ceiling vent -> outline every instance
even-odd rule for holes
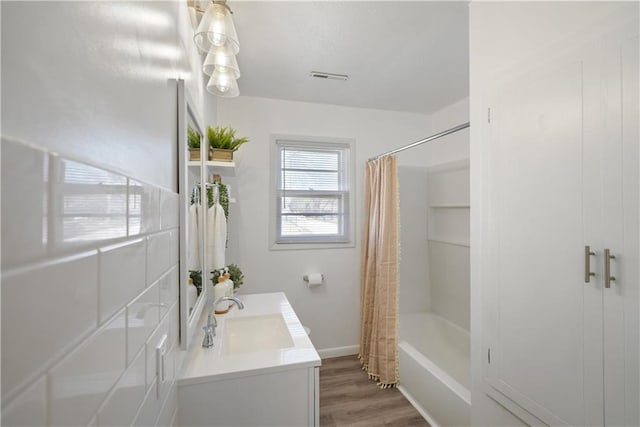
[[[323,79],[329,79],[340,80],[345,81],[349,79],[349,76],[344,74],[327,73],[325,72],[312,71],[310,74],[311,77]]]

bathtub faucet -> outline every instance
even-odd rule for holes
[[[207,324],[203,328],[204,332],[204,336],[202,346],[205,348],[210,348],[214,346],[213,338],[216,334],[215,330],[217,326],[217,322],[216,318],[214,314],[215,310],[215,306],[219,303],[223,301],[230,301],[235,302],[240,310],[244,309],[244,305],[242,301],[236,297],[232,296],[225,296],[219,298],[213,302],[212,306],[211,311],[208,315],[207,320]]]

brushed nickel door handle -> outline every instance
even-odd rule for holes
[[[611,276],[611,259],[615,259],[615,255],[612,255],[610,249],[604,249],[604,283],[605,288],[611,288],[611,282],[616,280],[615,276]]]
[[[584,279],[585,283],[590,283],[590,278],[596,275],[595,272],[591,272],[590,269],[590,257],[596,255],[595,251],[591,251],[590,246],[586,245],[584,249],[584,258],[585,256],[584,263]]]

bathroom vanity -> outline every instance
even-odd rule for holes
[[[190,345],[178,381],[178,416],[177,425],[186,426],[218,425],[223,426],[258,426],[269,425],[288,426],[319,426],[319,368],[321,360],[284,293],[274,293],[243,295],[244,309],[240,311],[236,305],[226,314],[216,316],[218,324],[213,348],[203,348],[198,339]],[[200,331],[206,322],[208,306],[201,319]]]

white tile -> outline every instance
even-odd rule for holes
[[[46,215],[47,201],[48,157],[45,153],[15,142],[11,142],[3,138],[1,148],[1,223],[1,230],[2,268],[6,269],[36,259],[41,259],[46,255],[47,239],[47,230]]]
[[[161,191],[160,207],[161,217],[161,229],[165,230],[178,227],[179,213],[179,197],[177,193],[164,190],[165,191]]]
[[[169,348],[173,347],[177,345],[179,338],[179,327],[180,323],[179,316],[179,305],[176,303],[169,313],[169,336],[171,340]]]
[[[129,229],[130,236],[146,233],[155,232],[160,229],[160,189],[151,185],[138,182],[130,179],[129,182],[129,209],[128,213]]]
[[[25,271],[3,274],[2,284],[2,392],[5,397],[17,386],[33,376],[41,373],[48,363],[58,356],[60,352],[97,327],[97,299],[98,295],[97,272],[97,251],[92,251],[87,253],[50,262],[45,265]]]
[[[125,237],[127,232],[127,180],[124,176],[81,163],[58,157],[51,157],[50,206],[49,217],[52,243],[55,251],[66,251],[70,248],[85,246],[93,246],[103,241]]]
[[[139,294],[146,286],[145,272],[146,248],[144,239],[138,239],[121,245],[111,246],[100,249],[100,270],[99,293],[100,322],[103,322],[128,303]]]
[[[165,272],[172,266],[171,257],[172,252],[171,245],[171,236],[170,232],[163,232],[149,236],[147,237],[147,283],[153,283]]]
[[[135,356],[144,345],[151,334],[159,323],[159,290],[158,283],[155,283],[134,301],[127,306],[127,349],[128,361],[131,362]]]
[[[25,391],[12,401],[2,408],[1,415],[1,424],[5,426],[41,426],[46,424],[46,377],[43,376]]]
[[[179,260],[179,229],[174,229],[170,231],[170,249],[171,247],[170,260],[171,264],[177,264]]]
[[[155,387],[155,384],[152,384],[148,391],[144,401],[139,411],[135,420],[132,425],[138,427],[151,426],[155,426],[159,411],[160,411],[160,402],[157,398]]]
[[[126,330],[123,310],[119,315],[106,325],[54,368],[49,374],[50,386],[50,400],[52,424],[64,426],[87,424],[91,419],[106,396],[126,368]]]
[[[133,421],[136,414],[144,399],[146,387],[145,379],[146,381],[145,362],[146,364],[145,352],[141,352],[118,382],[114,391],[100,410],[98,414],[98,426],[121,426],[130,425]]]
[[[178,267],[175,266],[159,280],[161,310],[160,317],[162,318],[178,299]]]

